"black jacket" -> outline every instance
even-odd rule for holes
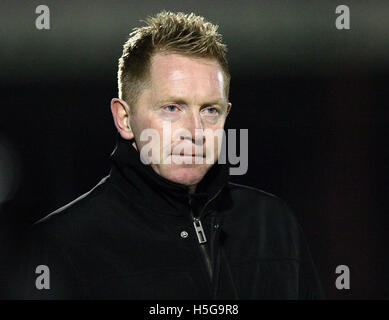
[[[26,260],[21,269],[26,279],[23,283],[23,298],[62,299],[315,299],[323,297],[320,283],[301,229],[287,205],[277,197],[257,189],[228,182],[228,166],[217,164],[212,167],[198,186],[195,195],[189,196],[187,187],[167,180],[155,173],[152,168],[141,163],[138,152],[128,142],[118,137],[117,147],[111,156],[112,164],[111,173],[90,191],[67,205],[59,209],[34,225],[27,241],[29,245]],[[36,275],[35,268],[39,265],[47,265],[50,271],[50,289],[38,290],[35,286]]]

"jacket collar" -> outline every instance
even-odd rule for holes
[[[189,195],[189,190],[187,186],[168,180],[157,174],[150,165],[144,165],[140,159],[140,154],[132,145],[133,141],[125,140],[118,133],[116,146],[110,157],[111,163],[110,180],[132,201],[136,201],[140,205],[159,212],[172,215],[187,215],[191,206],[194,215],[198,216],[206,204],[212,202],[226,185],[228,180],[228,164],[222,164],[216,163],[207,173],[198,185],[194,194]]]

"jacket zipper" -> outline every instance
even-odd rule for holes
[[[209,255],[206,250],[205,245],[204,245],[207,241],[203,227],[200,218],[199,218],[194,217],[194,215],[191,206],[191,199],[189,195],[189,199],[190,213],[198,240],[202,257],[203,257],[208,273],[209,279],[212,284],[213,274],[212,266]],[[204,206],[199,215],[199,217],[201,217],[202,214],[209,203],[217,197],[220,192],[221,192],[222,188],[215,194],[215,196],[208,200],[206,204]]]
[[[204,245],[207,241],[204,230],[201,223],[200,219],[194,217],[191,209],[191,215],[193,222],[193,223],[198,240],[202,257],[203,257],[208,273],[211,283],[212,281],[212,277],[213,275],[211,262],[208,254]]]

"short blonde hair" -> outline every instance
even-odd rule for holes
[[[154,16],[149,17],[145,20],[146,26],[134,28],[123,47],[123,53],[119,60],[118,77],[118,85],[119,97],[125,101],[130,105],[135,105],[138,98],[142,90],[147,87],[150,77],[150,65],[151,57],[158,52],[168,52],[181,54],[194,57],[213,59],[219,63],[223,71],[225,82],[225,90],[227,99],[228,99],[230,76],[226,54],[227,52],[227,46],[221,42],[222,36],[217,32],[218,26],[206,21],[203,17],[195,15],[194,13],[186,14],[182,12],[174,13],[166,11],[162,11]]]

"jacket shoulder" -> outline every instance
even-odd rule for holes
[[[266,225],[273,225],[278,228],[286,227],[291,229],[297,231],[301,228],[292,209],[287,202],[278,196],[254,187],[230,182],[229,181],[228,186],[232,200],[236,207],[240,213],[240,215],[244,212],[253,219],[258,220],[262,223],[266,221]]]
[[[59,208],[35,222],[30,229],[32,234],[39,233],[48,233],[55,234],[58,236],[71,230],[79,223],[85,221],[85,223],[92,218],[91,216],[97,211],[92,208],[97,208],[104,202],[107,185],[108,176],[103,178],[100,182],[87,192],[83,194],[69,203]]]
[[[263,199],[273,199],[282,201],[279,197],[275,195],[260,189],[250,186],[239,184],[238,183],[228,182],[228,184],[229,190],[235,193],[238,193],[242,195],[250,196],[259,197]]]
[[[278,196],[260,189],[250,186],[229,182],[228,186],[231,196],[240,202],[246,202],[252,205],[257,204],[268,206],[278,207],[286,210],[291,211],[289,205],[282,199]]]

